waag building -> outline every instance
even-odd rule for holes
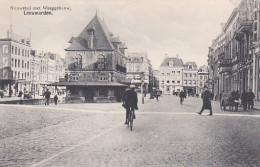
[[[103,21],[96,15],[77,37],[71,37],[69,47],[65,49],[66,53],[66,71],[65,80],[51,85],[57,86],[66,86],[67,97],[66,98],[67,102],[114,102],[121,101],[122,96],[126,88],[131,83],[126,78],[126,66],[127,58],[125,55],[126,45],[120,41],[118,37],[114,36],[107,28]]]

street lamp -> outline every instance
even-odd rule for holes
[[[143,88],[144,82],[144,72],[141,72],[141,88],[142,100],[142,104],[144,104],[144,92]]]

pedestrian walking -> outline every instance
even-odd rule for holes
[[[138,99],[137,94],[134,89],[135,89],[135,86],[134,85],[130,85],[130,90],[125,93],[125,98],[124,96],[125,103],[124,101],[124,106],[126,109],[126,120],[125,124],[128,124],[128,122],[127,118],[130,111],[133,111],[133,119],[136,119],[135,112],[135,110],[138,110],[138,106],[137,105]]]
[[[241,95],[241,102],[243,106],[243,109],[246,110],[247,110],[248,98],[248,93],[245,91],[243,91]]]
[[[254,107],[254,101],[255,95],[252,91],[252,89],[249,89],[248,96],[247,95],[248,102],[247,100],[248,105],[248,109],[252,109],[253,111]]]
[[[184,100],[185,97],[186,99],[186,95],[184,91],[182,90],[179,95],[180,99],[180,103],[182,104]]]
[[[212,113],[212,108],[210,98],[211,100],[211,95],[209,91],[210,90],[204,90],[206,91],[202,94],[203,104],[202,108],[200,112],[196,112],[201,115],[204,110],[205,109],[211,110],[210,111],[209,117],[210,116],[214,115]]]
[[[155,96],[157,103],[159,100],[159,98],[160,94],[158,89],[155,89],[154,92],[154,96]]]
[[[49,101],[51,93],[49,90],[50,89],[47,89],[44,94],[43,96],[44,96],[46,100],[45,101],[45,105],[49,105]]]
[[[3,91],[0,91],[0,95],[2,99],[4,95]]]
[[[54,97],[55,106],[56,104],[57,106],[58,98],[57,93]]]

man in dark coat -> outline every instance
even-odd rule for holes
[[[124,106],[126,109],[126,120],[125,124],[129,123],[128,122],[127,118],[130,111],[138,110],[138,108],[137,104],[138,100],[137,93],[134,91],[135,87],[134,85],[130,85],[130,89],[128,92],[127,90],[124,96],[123,95],[124,101]],[[135,112],[132,113],[134,113],[133,117],[135,120],[136,116],[135,118]]]
[[[130,88],[127,88],[125,92],[122,97],[122,102],[123,102],[122,106],[126,109],[126,115],[125,124],[127,124],[128,112],[127,108],[125,102],[126,104],[126,99],[130,91]]]
[[[57,106],[58,98],[57,93],[54,97],[55,106],[56,104]]]
[[[253,111],[254,105],[254,100],[255,96],[253,92],[252,93],[252,89],[249,89],[248,95],[247,100],[248,98],[247,104],[248,102],[248,109],[250,109],[250,107]]]
[[[49,90],[50,89],[47,89],[44,94],[43,96],[45,97],[46,101],[45,100],[45,105],[49,105],[49,101],[51,93]]]
[[[241,98],[241,102],[245,111],[247,108],[248,98],[248,94],[245,90],[243,93],[242,91]]]
[[[186,99],[186,95],[184,91],[182,90],[179,95],[181,104],[184,100],[185,97]]]
[[[205,90],[205,91],[202,95],[203,100],[203,104],[202,108],[200,112],[196,112],[201,115],[204,110],[205,109],[209,109],[210,110],[210,114],[208,115],[212,116],[213,115],[212,112],[212,108],[210,98],[211,100],[211,95],[209,91],[210,90]]]

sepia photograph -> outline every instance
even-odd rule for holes
[[[260,167],[260,0],[52,0],[0,0],[0,167],[180,167],[184,166],[191,167]]]

